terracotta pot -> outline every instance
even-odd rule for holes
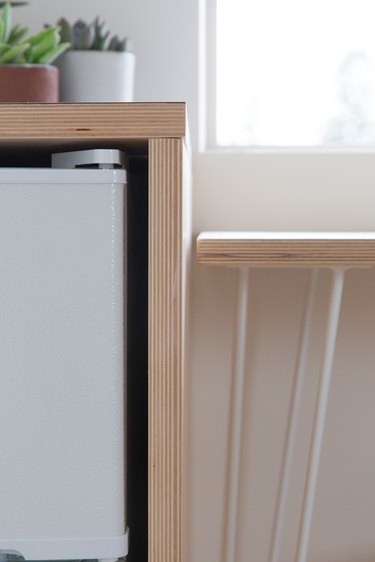
[[[58,102],[58,69],[51,65],[23,65],[0,65],[0,102],[48,102],[46,103]]]

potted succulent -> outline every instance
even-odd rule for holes
[[[10,3],[6,3],[3,7],[0,17],[0,102],[58,102],[58,71],[51,63],[70,46],[66,43],[61,43],[59,30],[57,26],[44,29],[40,32],[27,38],[28,34],[28,27],[22,27],[18,24],[12,26],[12,9]]]
[[[97,17],[92,23],[88,24],[81,20],[72,25],[62,17],[58,22],[61,32],[62,41],[70,43],[71,47],[56,63],[60,71],[60,100],[66,102],[82,102],[133,101],[135,57],[131,50],[131,44],[129,39],[120,39],[116,36],[110,36],[110,32],[105,30],[105,23]]]

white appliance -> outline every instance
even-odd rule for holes
[[[27,560],[80,559],[116,559],[127,554],[127,538],[125,506],[124,315],[124,232],[126,171],[114,167],[122,164],[123,159],[119,151],[84,151],[53,157],[53,169],[0,169],[0,545],[0,555],[18,553]],[[85,169],[85,164],[98,169]]]

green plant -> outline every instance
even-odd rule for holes
[[[12,26],[12,10],[11,5],[8,1],[4,6],[0,16],[0,64],[50,64],[63,52],[69,48],[70,43],[61,43],[60,28],[57,26],[44,29],[38,33],[25,39],[29,32],[28,27],[23,27],[18,24]]]
[[[88,50],[111,51],[131,51],[131,41],[127,38],[120,39],[115,35],[110,37],[110,32],[105,29],[105,22],[96,17],[92,23],[88,24],[82,20],[77,20],[72,26],[65,18],[61,18],[57,23],[61,30],[61,34],[62,40],[70,43],[73,50]]]

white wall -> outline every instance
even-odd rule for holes
[[[251,155],[196,154],[194,160],[194,232],[209,229],[375,229],[375,154],[315,154],[283,155],[259,153]],[[375,549],[373,526],[375,519],[375,457],[372,442],[375,348],[373,341],[375,318],[375,273],[371,271],[348,272],[344,299],[333,385],[313,529],[311,561],[320,562],[373,562]],[[246,389],[244,449],[237,562],[266,562],[272,512],[288,401],[307,273],[303,271],[270,271],[252,272]],[[186,523],[186,562],[214,562],[221,561],[231,365],[231,352],[235,274],[228,270],[212,270],[194,266],[192,304],[192,372],[186,383],[189,453],[186,460],[188,515]],[[197,147],[198,103],[198,0],[108,0],[104,5],[97,0],[65,0],[64,5],[56,0],[32,0],[32,5],[17,12],[36,29],[44,21],[53,21],[60,16],[92,18],[97,14],[103,15],[114,32],[132,35],[137,56],[136,100],[187,100],[193,141]],[[294,487],[288,507],[288,517],[282,562],[290,562],[295,544],[308,442],[321,353],[322,337],[330,279],[329,272],[322,271],[302,418],[294,469]]]

